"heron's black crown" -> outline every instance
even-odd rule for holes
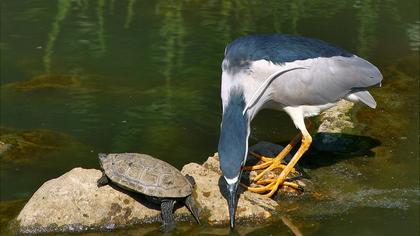
[[[245,36],[237,39],[227,46],[225,52],[225,58],[228,62],[223,69],[232,73],[236,73],[242,69],[248,69],[250,62],[263,59],[278,64],[313,58],[338,56],[349,57],[354,55],[336,46],[320,40],[293,35],[279,35],[259,35]]]
[[[228,103],[224,109],[221,127],[221,132],[218,146],[218,150],[220,158],[220,167],[225,177],[230,178],[234,178],[239,175],[242,163],[246,154],[247,146],[247,130],[249,125],[247,116],[242,113],[245,107],[245,101],[242,88],[235,87],[230,91]]]

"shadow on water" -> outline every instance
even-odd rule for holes
[[[372,149],[381,145],[381,142],[377,139],[371,137],[341,133],[321,133],[323,132],[315,134],[312,145],[308,152],[302,158],[300,165],[305,168],[313,169],[326,166],[330,166],[342,161],[362,156],[374,158],[375,153]]]
[[[297,169],[301,168],[314,169],[327,166],[332,166],[340,162],[354,158],[361,157],[366,157],[373,158],[376,153],[372,150],[376,147],[381,146],[381,141],[377,139],[367,136],[342,133],[333,133],[321,132],[314,135],[312,144],[309,149],[301,158],[297,164]],[[256,152],[267,157],[275,157],[281,150],[273,150],[268,149],[264,150],[258,151]],[[287,163],[292,157],[299,147],[300,143],[299,142],[284,159]],[[255,158],[249,158],[253,156],[248,156],[246,165],[255,165],[259,161]],[[282,147],[283,147],[288,145],[289,141],[281,141],[276,143]],[[250,174],[247,172],[243,172],[243,175]]]

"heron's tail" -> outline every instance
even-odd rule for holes
[[[375,109],[377,104],[373,97],[372,96],[368,91],[359,91],[350,94],[345,98],[353,102],[357,102],[361,101],[362,102],[368,106],[374,109]]]

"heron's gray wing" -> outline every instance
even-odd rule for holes
[[[275,65],[280,69],[284,69],[284,67],[299,66],[308,68],[309,69],[292,71],[276,79],[271,85],[271,95],[274,100],[288,106],[311,105],[317,105],[331,103],[335,102],[342,98],[344,98],[348,95],[356,92],[365,91],[370,87],[380,84],[382,77],[381,73],[376,67],[367,61],[356,56],[350,57],[344,57],[339,56],[327,58],[317,58],[298,61],[287,63],[283,65]]]

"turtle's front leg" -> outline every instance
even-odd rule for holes
[[[198,208],[196,203],[192,195],[189,195],[185,200],[185,204],[190,211],[197,222],[199,224],[200,224],[199,215],[199,208]]]
[[[163,199],[161,203],[161,208],[162,224],[160,228],[160,230],[164,232],[168,232],[174,229],[176,225],[174,218],[173,211],[174,206],[175,204],[175,200],[165,199]]]
[[[107,176],[106,176],[104,172],[102,172],[102,174],[101,178],[97,180],[97,186],[100,187],[101,187],[108,184],[109,182],[109,180]]]

